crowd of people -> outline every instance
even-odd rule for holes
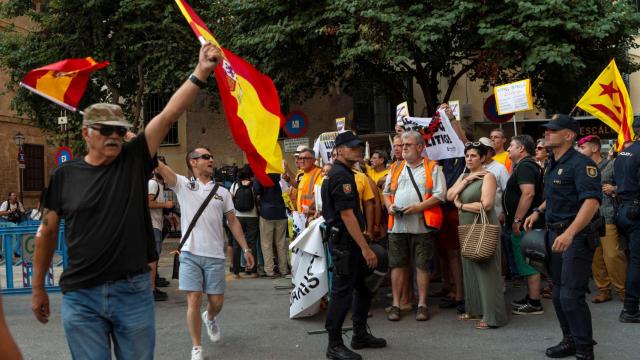
[[[330,162],[321,164],[315,150],[301,146],[295,153],[295,172],[284,163],[284,174],[269,174],[273,187],[254,181],[249,167],[242,168],[230,190],[213,181],[214,157],[208,148],[195,148],[186,154],[185,162],[192,176],[178,174],[155,155],[170,126],[195,100],[203,82],[220,61],[220,50],[208,44],[202,46],[195,70],[140,135],[127,136],[130,125],[117,104],[94,104],[85,110],[81,131],[89,152],[81,159],[64,164],[53,173],[43,200],[42,222],[36,237],[33,274],[32,309],[37,320],[47,324],[50,315],[49,300],[43,282],[54,252],[60,219],[65,218],[69,263],[62,276],[62,323],[73,358],[110,358],[112,349],[118,358],[152,359],[155,342],[154,301],[166,300],[167,295],[158,289],[169,282],[156,273],[166,227],[176,227],[175,205],[179,203],[181,240],[175,252],[173,276],[187,296],[186,322],[192,340],[191,359],[203,359],[201,332],[203,324],[211,341],[220,341],[221,329],[217,318],[224,304],[226,256],[231,258],[231,271],[235,277],[285,277],[291,273],[287,243],[310,221],[323,215],[327,225],[326,237],[333,260],[333,274],[325,327],[329,333],[328,359],[361,359],[342,342],[342,323],[352,305],[354,329],[352,349],[385,347],[385,339],[373,337],[366,323],[373,294],[363,282],[363,269],[376,267],[381,260],[376,244],[385,249],[390,269],[391,300],[386,310],[388,321],[399,321],[413,311],[415,321],[428,321],[433,315],[427,298],[440,297],[438,307],[455,309],[459,321],[472,323],[476,330],[487,330],[507,325],[511,314],[522,316],[544,314],[541,297],[551,297],[564,339],[545,353],[553,358],[575,355],[581,359],[594,359],[592,323],[586,297],[591,272],[598,291],[590,301],[596,304],[612,300],[614,291],[623,303],[620,322],[639,323],[638,298],[640,294],[640,225],[639,142],[629,141],[617,157],[613,151],[603,158],[600,138],[591,135],[578,139],[579,125],[571,116],[557,115],[545,126],[545,138],[537,141],[527,134],[508,138],[500,128],[476,141],[463,131],[447,104],[440,105],[464,145],[464,157],[434,161],[426,155],[425,134],[397,126],[391,154],[375,149],[370,159],[363,159],[364,142],[350,131],[338,133]],[[544,229],[545,267],[528,262],[524,242],[537,229]],[[524,298],[505,304],[505,280],[526,283]],[[478,222],[495,232],[473,232]],[[430,291],[430,285],[436,278],[443,284],[438,291]],[[174,191],[175,201],[165,198],[165,188]],[[206,311],[200,313],[204,293],[207,299]],[[7,212],[17,205],[9,200]],[[470,250],[467,241],[478,248]]]

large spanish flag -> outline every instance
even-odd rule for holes
[[[259,182],[270,187],[273,183],[267,173],[283,173],[282,152],[277,140],[279,131],[285,120],[281,112],[278,94],[271,78],[261,73],[243,59],[226,49],[222,48],[204,23],[188,4],[182,0],[176,0],[177,4],[197,37],[201,43],[209,42],[219,47],[223,53],[222,66],[218,66],[215,70],[215,75],[227,120],[236,144],[243,150],[255,175]]]
[[[611,60],[609,64],[579,101],[577,106],[590,113],[602,121],[618,133],[618,137],[616,150],[620,151],[625,141],[631,141],[636,137],[633,128],[634,115],[631,102],[625,85],[616,65],[615,60]]]
[[[24,77],[20,83],[21,86],[43,97],[72,111],[77,111],[77,106],[83,95],[91,73],[107,66],[109,61],[97,62],[90,57],[77,59],[66,59],[31,71]]]

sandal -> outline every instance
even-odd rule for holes
[[[479,320],[482,318],[472,316],[466,313],[462,313],[464,314],[460,314],[457,318],[457,320],[463,321],[472,320]]]
[[[486,323],[487,322],[482,321],[478,321],[476,324],[475,328],[479,330],[485,330],[495,328],[495,326],[491,326]]]

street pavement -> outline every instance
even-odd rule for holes
[[[550,300],[543,300],[545,315],[518,316],[512,315],[509,324],[499,329],[475,330],[473,322],[456,320],[455,310],[442,310],[437,307],[437,299],[429,299],[432,317],[428,322],[415,322],[413,314],[406,313],[399,322],[388,322],[383,308],[389,304],[388,289],[382,289],[374,301],[369,324],[374,335],[387,338],[388,348],[358,351],[367,359],[545,359],[544,350],[560,341],[561,334]],[[290,320],[288,314],[289,291],[276,288],[288,285],[289,279],[232,279],[228,276],[225,304],[220,316],[222,343],[213,344],[209,341],[203,328],[203,346],[206,359],[304,359],[323,359],[327,341],[327,335],[308,335],[308,331],[323,330],[325,312],[308,319]],[[70,359],[60,319],[61,293],[50,293],[52,315],[49,324],[38,324],[30,311],[30,295],[3,296],[5,315],[11,331],[26,359]],[[595,352],[598,359],[640,359],[640,325],[619,323],[617,319],[622,305],[617,299],[603,304],[589,304],[593,315],[594,337],[598,342]],[[155,358],[160,359],[190,359],[191,344],[185,320],[186,298],[177,289],[177,281],[173,279],[168,289],[169,301],[156,304],[156,341]],[[161,275],[170,277],[172,257],[164,253],[160,265]],[[524,289],[510,284],[507,288],[506,300],[523,297]],[[352,326],[348,319],[344,326]],[[439,287],[437,283],[432,285],[432,289]],[[349,337],[345,335],[345,342],[349,343]]]

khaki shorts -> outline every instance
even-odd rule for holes
[[[432,233],[419,234],[397,233],[388,233],[388,248],[389,264],[391,268],[405,267],[410,266],[412,261],[416,268],[428,270],[429,261],[432,259],[434,251],[434,241]]]

